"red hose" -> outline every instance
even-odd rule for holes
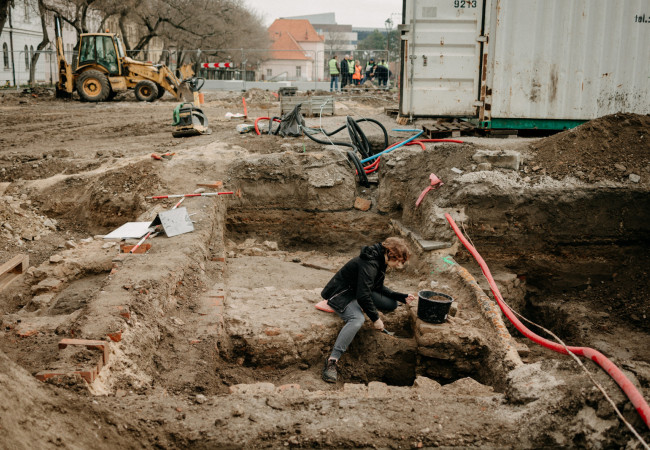
[[[447,139],[418,139],[417,141],[421,142],[442,142],[459,143],[463,143],[465,142],[461,140]],[[412,141],[412,142],[416,142],[416,141]]]
[[[261,135],[261,133],[259,130],[258,125],[258,121],[261,120],[271,120],[270,117],[259,117],[255,120],[254,124],[255,126],[255,130],[257,135]],[[276,122],[281,122],[281,120],[276,118],[273,120]]]
[[[444,214],[459,239],[479,264],[497,302],[502,311],[514,326],[529,339],[547,348],[559,353],[568,354],[567,350],[562,345],[546,339],[534,333],[524,326],[505,303],[485,262],[476,250],[461,233],[454,220],[449,214]],[[650,428],[650,407],[641,394],[633,384],[616,365],[601,353],[596,350],[585,347],[572,347],[567,347],[571,353],[589,358],[596,363],[608,373],[621,388],[632,403],[646,425]]]

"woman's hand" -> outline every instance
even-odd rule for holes
[[[417,298],[414,295],[410,294],[409,294],[406,299],[406,303],[409,304],[414,300]]]
[[[380,319],[376,320],[378,321],[373,322],[373,324],[374,328],[380,331],[383,331],[384,329],[384,325],[382,320]]]

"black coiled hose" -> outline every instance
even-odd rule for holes
[[[311,140],[324,145],[337,145],[351,147],[361,155],[363,159],[367,158],[375,154],[367,137],[359,125],[360,122],[371,122],[379,126],[383,132],[384,142],[383,150],[388,147],[388,133],[384,126],[377,120],[368,118],[364,118],[356,120],[349,116],[346,116],[346,124],[329,133],[323,129],[312,129],[314,128],[305,129],[305,133]],[[359,158],[356,155],[354,151],[348,151],[348,156],[356,169],[358,174],[360,184],[366,187],[369,186],[368,179]],[[326,141],[316,138],[313,134],[321,132],[327,136],[331,136],[341,131],[347,127],[351,142],[333,141]]]

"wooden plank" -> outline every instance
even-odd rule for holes
[[[29,265],[29,260],[28,255],[17,255],[0,266],[0,291],[4,290],[9,284],[26,271]]]

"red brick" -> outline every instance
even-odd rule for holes
[[[64,372],[43,371],[36,374],[35,377],[41,381],[45,381],[50,378],[54,378],[53,377],[66,375],[66,373]]]
[[[117,331],[119,332],[109,333],[106,335],[114,342],[120,342],[122,338],[122,331]]]
[[[105,366],[108,362],[109,352],[109,342],[101,340],[72,339],[62,339],[58,345],[59,349],[65,349],[69,345],[76,345],[85,346],[86,348],[99,350],[103,352],[103,363]]]
[[[279,328],[268,328],[264,330],[264,333],[268,336],[276,336],[280,334],[281,332]]]
[[[90,384],[93,382],[97,375],[96,369],[97,368],[93,369],[77,371],[72,372],[72,373],[80,375],[86,382]]]
[[[151,248],[151,244],[149,243],[143,243],[140,247],[133,252],[135,254],[141,254],[145,253]],[[122,253],[128,253],[132,250],[131,249],[135,247],[135,245],[131,245],[123,244],[120,247]]]
[[[128,320],[131,318],[131,315],[129,310],[128,307],[122,306],[116,306],[117,309],[120,316]]]

